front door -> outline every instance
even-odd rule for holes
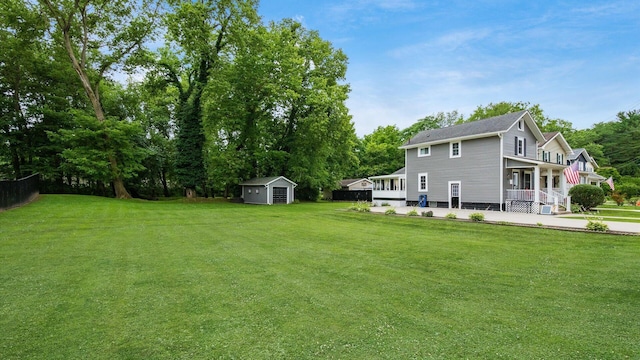
[[[461,183],[458,181],[456,182],[449,182],[449,192],[450,200],[449,202],[450,208],[460,208],[460,187]]]
[[[532,174],[530,171],[526,171],[524,172],[523,183],[523,188],[527,190],[531,190],[532,188]]]

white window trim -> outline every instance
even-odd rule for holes
[[[426,157],[431,155],[430,146],[425,146],[427,147],[422,147],[418,148],[418,157]],[[427,149],[427,154],[421,154],[421,150],[423,149]]]
[[[418,176],[418,192],[428,192],[428,173],[419,173]],[[425,189],[421,189],[421,177],[424,176],[425,178]]]
[[[452,184],[458,184],[458,209],[461,209],[462,201],[462,190],[461,181],[457,180],[459,181],[449,181],[448,184],[448,208],[451,209],[452,207],[452,201],[451,203],[452,195],[451,190]]]
[[[454,141],[456,142],[451,142],[449,143],[450,151],[450,158],[457,158],[461,157],[461,141]],[[458,144],[458,155],[453,155],[453,146],[454,144]]]

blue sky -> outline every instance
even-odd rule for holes
[[[547,116],[571,121],[576,129],[590,128],[594,123],[614,120],[618,112],[640,108],[640,1],[537,1],[481,0],[477,1],[361,0],[261,0],[260,13],[265,21],[293,18],[302,22],[306,28],[319,31],[321,37],[344,51],[350,57],[346,82],[352,87],[348,104],[358,136],[371,133],[378,126],[395,125],[403,129],[426,115],[456,110],[467,116],[478,106],[503,101],[523,101],[541,105]]]

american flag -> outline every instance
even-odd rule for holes
[[[564,169],[564,174],[569,184],[579,184],[580,182],[580,175],[578,169],[578,161],[576,161],[568,167]]]
[[[605,182],[610,186],[611,190],[615,190],[612,176],[610,176]]]

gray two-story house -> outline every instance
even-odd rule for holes
[[[546,138],[527,111],[513,113],[439,129],[422,131],[400,147],[405,150],[406,203],[413,206],[426,196],[426,205],[434,207],[501,210],[538,213],[541,205],[566,206],[566,183],[563,173],[571,149],[563,138]],[[549,150],[539,151],[540,147],[546,144]]]

